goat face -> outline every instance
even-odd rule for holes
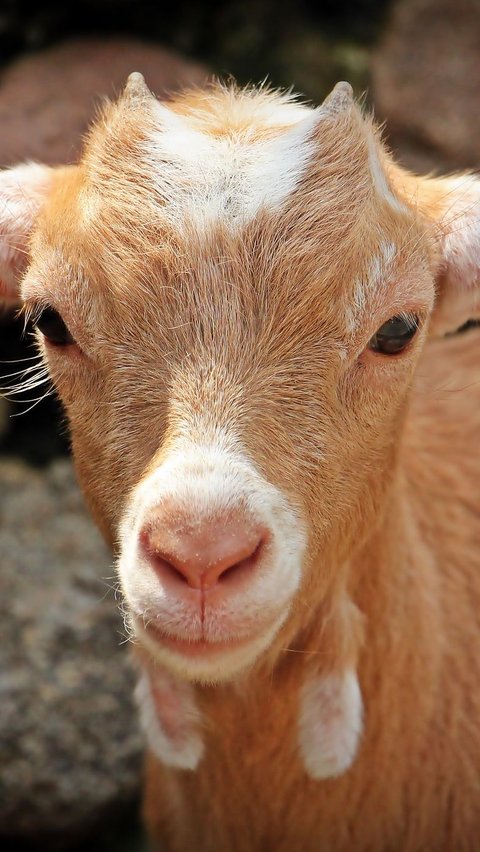
[[[341,89],[318,110],[308,110],[276,94],[218,90],[187,96],[168,108],[133,86],[91,131],[81,165],[50,174],[48,195],[35,221],[31,264],[23,285],[23,297],[36,315],[42,350],[69,417],[77,469],[94,514],[119,550],[118,568],[132,629],[149,651],[171,669],[193,680],[212,681],[229,678],[292,640],[332,588],[345,583],[349,554],[363,541],[383,505],[391,481],[408,391],[435,301],[435,275],[441,249],[437,232],[418,203],[394,187],[394,171],[371,123]]]

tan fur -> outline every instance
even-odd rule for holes
[[[159,122],[154,102],[141,92],[110,107],[90,135],[80,167],[59,173],[38,219],[32,241],[32,263],[22,287],[26,305],[55,304],[84,352],[45,351],[49,368],[69,415],[77,470],[92,511],[109,540],[116,545],[119,519],[132,488],[163,458],[179,429],[188,421],[193,442],[209,426],[234,426],[261,473],[286,494],[308,526],[308,550],[301,589],[284,627],[255,667],[231,684],[194,687],[204,730],[205,755],[196,772],[166,769],[149,757],[144,815],[160,849],[191,852],[474,852],[480,831],[479,550],[478,457],[480,399],[478,334],[427,340],[429,321],[437,322],[450,281],[443,250],[449,190],[445,183],[408,176],[392,163],[369,120],[343,95],[338,109],[321,112],[311,134],[315,151],[298,185],[280,211],[264,208],[235,232],[218,221],[202,232],[187,221],[179,233],[165,215],[173,189],[154,190],[143,152]],[[309,780],[297,753],[298,700],[304,678],[348,669],[357,669],[366,719],[358,758],[339,779]],[[285,131],[284,102],[268,93],[219,89],[185,95],[171,108],[204,133],[236,140],[259,140]],[[399,358],[379,358],[365,348],[379,326],[400,311],[414,311],[423,321],[413,346]],[[385,172],[389,193],[371,178],[371,145]],[[393,244],[393,256],[379,249]]]

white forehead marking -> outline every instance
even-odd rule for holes
[[[220,220],[231,227],[241,226],[254,217],[262,206],[277,210],[297,186],[315,149],[315,143],[311,137],[314,126],[325,112],[291,104],[272,109],[271,115],[262,116],[262,126],[291,125],[271,138],[261,140],[244,132],[221,138],[202,132],[193,126],[187,118],[176,114],[159,102],[156,107],[159,127],[148,143],[147,158],[159,194],[165,202],[164,213],[177,228],[186,222],[200,229]]]

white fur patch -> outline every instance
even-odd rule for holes
[[[218,220],[231,227],[241,226],[254,217],[263,206],[277,210],[297,186],[316,147],[312,137],[314,126],[324,114],[321,109],[311,110],[291,104],[276,110],[262,126],[272,126],[275,115],[278,125],[284,121],[292,126],[280,128],[277,135],[267,139],[259,139],[245,132],[219,137],[205,133],[193,126],[187,117],[176,114],[163,104],[157,102],[158,131],[150,141],[147,154],[149,164],[158,192],[165,204],[164,213],[174,226],[178,227],[185,223],[202,230]]]
[[[358,323],[362,322],[363,315],[379,290],[388,280],[392,264],[397,253],[397,248],[395,244],[385,239],[380,245],[377,253],[368,261],[365,273],[355,282],[351,307],[347,318],[350,330],[354,330]]]
[[[378,253],[370,260],[367,276],[369,284],[375,291],[382,283],[397,252],[397,248],[395,244],[389,241],[383,241],[380,245]]]
[[[313,779],[323,779],[340,775],[350,768],[357,753],[362,727],[362,699],[357,677],[353,670],[349,670],[342,674],[332,674],[305,682],[301,695],[299,723],[299,739],[300,753],[306,771]]]
[[[164,765],[182,769],[192,770],[196,769],[203,755],[204,747],[200,732],[201,717],[195,705],[193,689],[189,684],[176,679],[156,667],[150,674],[142,672],[135,691],[135,696],[139,709],[141,726],[146,736],[149,747]]]

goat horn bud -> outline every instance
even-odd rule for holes
[[[139,72],[132,72],[128,77],[124,91],[124,96],[131,102],[145,101],[153,96],[146,84],[143,75]]]
[[[353,101],[353,91],[352,86],[347,82],[343,81],[337,83],[329,94],[322,103],[322,110],[325,110],[334,115],[342,112],[352,105]]]

